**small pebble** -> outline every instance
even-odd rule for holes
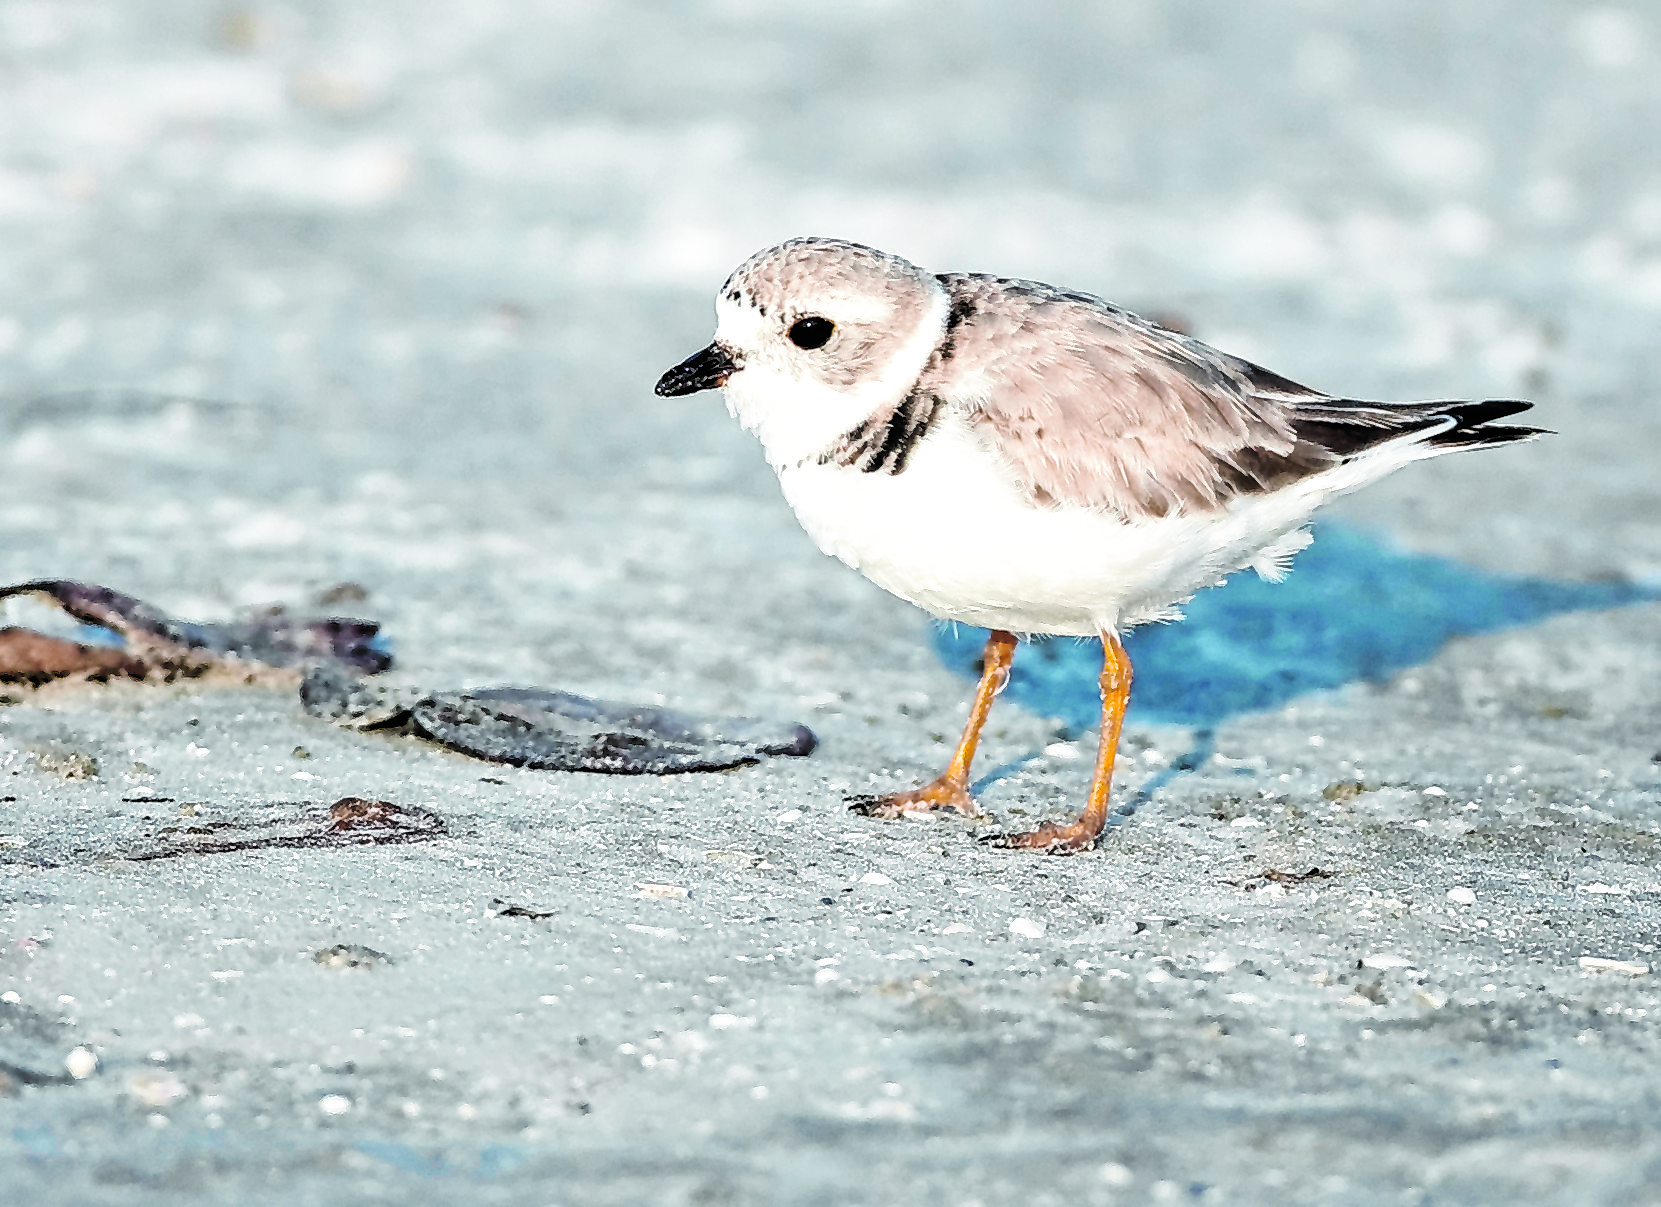
[[[334,1116],[343,1115],[351,1109],[352,1103],[346,1096],[337,1094],[328,1094],[319,1099],[318,1107],[325,1115]]]
[[[1460,886],[1449,889],[1445,898],[1451,903],[1461,905],[1474,905],[1477,899],[1474,891],[1468,887]]]
[[[187,1089],[181,1080],[171,1073],[164,1070],[138,1072],[127,1078],[126,1086],[129,1093],[139,1104],[152,1109],[165,1108],[187,1093]]]
[[[863,874],[860,878],[860,883],[874,885],[891,885],[893,882],[891,878],[880,872],[873,871]]]
[[[77,1046],[66,1055],[64,1063],[67,1070],[75,1079],[81,1080],[91,1076],[98,1068],[98,1059],[91,1050],[83,1046]]]
[[[1124,1187],[1129,1185],[1135,1180],[1132,1171],[1122,1164],[1116,1163],[1106,1163],[1099,1167],[1098,1174],[1099,1179],[1107,1185],[1115,1187]]]
[[[392,962],[388,955],[360,945],[350,944],[338,944],[331,947],[319,950],[313,954],[313,962],[328,968],[338,969],[347,968],[354,969],[371,968],[381,964],[388,964]]]
[[[1046,930],[1046,926],[1043,922],[1033,919],[1022,917],[1012,919],[1007,926],[1011,934],[1034,939],[1042,937]]]

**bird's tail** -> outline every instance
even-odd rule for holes
[[[1527,440],[1542,434],[1551,434],[1548,430],[1529,426],[1495,425],[1494,421],[1528,410],[1534,404],[1519,400],[1483,400],[1440,403],[1435,414],[1453,419],[1453,425],[1427,438],[1423,443],[1432,447],[1449,450],[1490,446]]]

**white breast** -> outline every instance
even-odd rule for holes
[[[913,453],[905,470],[898,475],[810,463],[779,469],[783,492],[802,524],[821,549],[859,570],[879,586],[947,620],[1024,633],[1092,635],[1174,615],[1174,605],[1254,561],[1265,565],[1305,543],[1298,531],[1330,490],[1311,487],[1243,498],[1223,512],[1128,523],[1111,514],[1080,507],[1037,507],[1028,502],[992,450],[960,415],[947,413]]]

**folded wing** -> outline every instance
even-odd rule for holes
[[[953,302],[946,339],[917,389],[939,397],[980,425],[1036,500],[1108,508],[1131,519],[1216,509],[1241,495],[1274,489],[1398,441],[1412,444],[1421,456],[1529,438],[1540,429],[1489,425],[1531,407],[1522,401],[1375,403],[1333,398],[1161,327],[1092,296],[1034,283],[963,274],[942,275]]]

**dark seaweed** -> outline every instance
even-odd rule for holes
[[[301,619],[277,607],[251,618],[214,625],[178,620],[137,599],[105,587],[65,580],[37,580],[0,588],[0,598],[30,594],[45,597],[80,622],[109,630],[124,639],[129,657],[137,659],[143,668],[198,673],[226,663],[255,663],[278,668],[294,668],[319,660],[333,660],[362,673],[375,674],[390,668],[392,656],[376,645],[379,626],[375,622],[348,618]]]
[[[665,709],[600,701],[560,691],[508,688],[428,694],[404,705],[395,692],[356,681],[336,667],[322,666],[310,669],[301,687],[302,702],[310,714],[354,728],[404,727],[405,731],[488,761],[539,770],[585,771],[618,774],[665,774],[726,769],[773,755],[807,755],[817,745],[807,727],[737,718],[701,717]]]

